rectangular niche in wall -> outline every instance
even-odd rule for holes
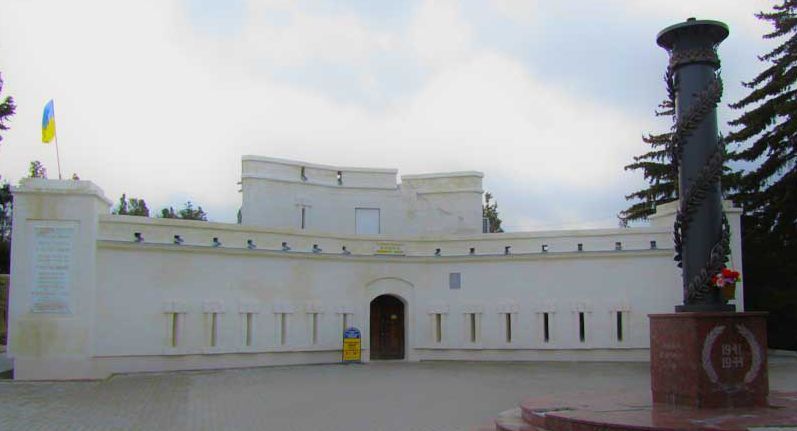
[[[345,330],[349,328],[352,324],[352,317],[353,313],[347,312],[341,312],[339,313],[342,325],[340,334],[339,335],[342,340],[342,335]]]
[[[178,347],[180,339],[179,340],[180,324],[180,312],[168,312],[167,314],[169,321],[169,338],[170,342],[169,345],[174,348]]]
[[[219,327],[220,313],[214,312],[210,312],[206,314],[209,320],[209,339],[208,341],[209,347],[215,347],[218,345],[219,331]]]
[[[551,313],[547,312],[543,312],[545,313],[542,313],[543,317],[543,339],[545,343],[546,343],[550,342],[551,338],[550,323],[550,317]]]
[[[480,330],[479,325],[479,313],[466,313],[466,324],[468,336],[468,341],[471,343],[479,343],[479,334]]]
[[[381,233],[380,218],[380,208],[355,208],[355,232],[359,235],[375,235]]]
[[[432,313],[432,335],[434,343],[438,344],[442,343],[443,337],[443,313]]]
[[[243,323],[243,344],[248,347],[253,345],[253,329],[254,313],[250,312],[245,312],[247,313],[242,313]]]
[[[206,323],[206,346],[213,348],[218,347],[220,342],[220,335],[221,319],[224,311],[222,303],[217,301],[206,301],[203,306],[203,310]]]
[[[319,315],[320,313],[316,311],[308,312],[309,318],[309,328],[310,332],[309,341],[311,345],[316,345],[319,341],[318,330],[319,332]]]
[[[185,318],[188,308],[186,304],[173,301],[163,302],[162,309],[166,318],[167,327],[166,330],[166,345],[170,348],[175,349],[184,345],[184,326]]]
[[[277,344],[281,346],[286,344],[287,338],[287,319],[288,314],[284,312],[275,313],[277,330],[276,332],[277,340]]]
[[[505,332],[505,342],[507,343],[511,343],[512,341],[512,313],[504,313],[505,327],[504,326]]]

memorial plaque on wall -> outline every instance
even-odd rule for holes
[[[404,246],[402,243],[388,242],[377,242],[374,254],[379,255],[388,255],[403,256],[405,255]]]
[[[75,239],[76,225],[69,223],[52,224],[33,225],[33,263],[32,286],[30,292],[31,298],[30,312],[38,313],[71,313],[71,291],[72,257]]]

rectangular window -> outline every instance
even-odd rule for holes
[[[381,233],[380,224],[380,208],[355,208],[355,232],[359,235],[373,235]]]
[[[579,312],[579,336],[580,342],[584,343],[586,339],[585,328],[585,316],[584,312]]]
[[[305,229],[307,224],[307,208],[303,206],[301,208],[300,225],[300,229]]]
[[[548,312],[544,312],[546,313],[543,313],[543,330],[544,342],[547,342],[546,343],[550,341],[550,328],[549,323],[550,321]]]
[[[443,333],[442,324],[442,313],[434,313],[434,338],[436,343],[442,343],[442,331]]]
[[[511,343],[512,341],[512,314],[510,313],[505,313],[505,337],[506,343]]]
[[[180,313],[174,312],[170,313],[167,313],[169,317],[170,331],[170,343],[171,347],[176,348],[178,345],[179,340],[178,337],[180,326],[179,322],[180,320]]]
[[[287,313],[281,312],[275,313],[276,327],[275,333],[277,340],[277,344],[282,346],[286,344],[287,336]]]
[[[210,347],[216,347],[218,343],[219,319],[219,313],[213,312],[209,312],[211,313],[206,313],[209,320],[209,338],[208,342]]]
[[[616,315],[617,337],[617,341],[623,341],[623,312],[621,311],[617,311]]]
[[[249,312],[247,313],[243,313],[243,341],[245,346],[251,346],[253,337],[252,335],[253,325],[253,313]]]
[[[461,287],[461,273],[457,272],[453,272],[455,273],[449,273],[449,288],[452,289],[460,289]]]
[[[318,313],[310,313],[311,318],[310,321],[310,341],[312,345],[316,345],[318,342]]]
[[[471,343],[476,343],[478,340],[478,322],[477,313],[468,313],[469,333],[469,339]]]

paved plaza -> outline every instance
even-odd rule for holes
[[[103,381],[81,382],[28,382],[0,381],[0,430],[278,430],[282,431],[347,430],[468,430],[477,425],[490,423],[497,413],[514,406],[524,397],[564,393],[637,391],[649,389],[648,363],[536,363],[378,362],[362,365],[333,365],[272,367],[213,371],[118,375]],[[770,383],[773,390],[797,390],[797,357],[776,357],[770,363]]]

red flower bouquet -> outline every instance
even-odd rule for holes
[[[735,299],[735,288],[740,278],[740,272],[727,268],[723,268],[721,272],[713,276],[711,282],[719,289],[726,300]]]

